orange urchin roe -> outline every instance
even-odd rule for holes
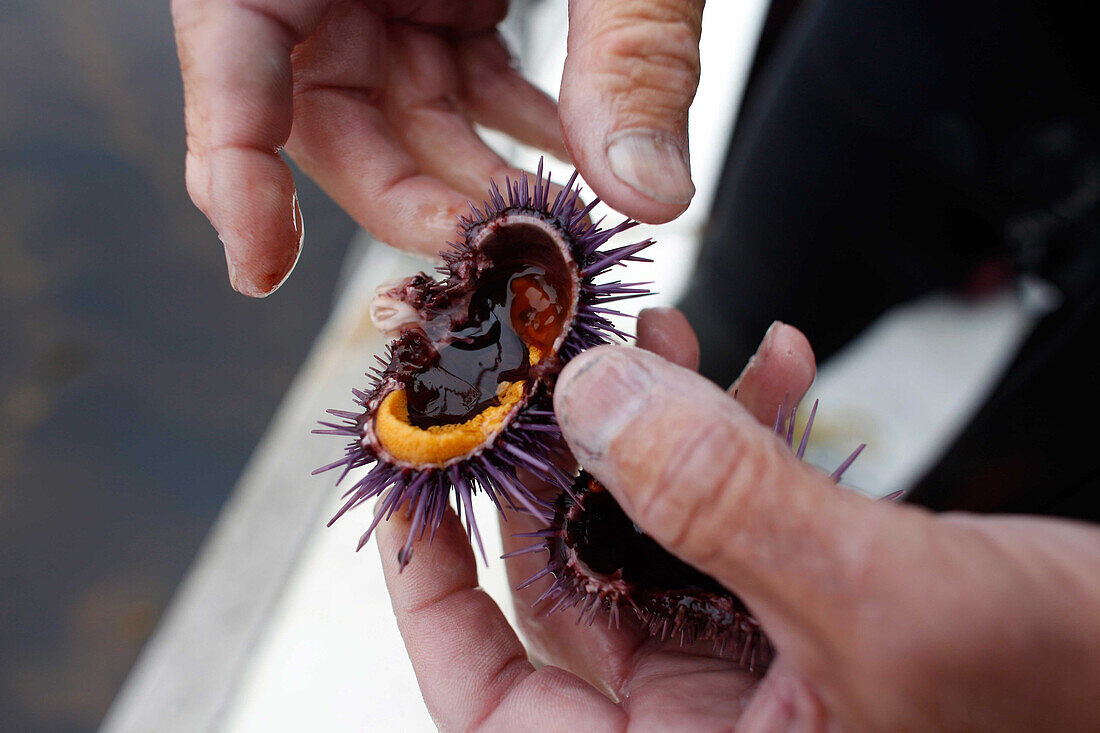
[[[510,313],[512,326],[527,344],[535,344],[544,349],[550,349],[562,329],[565,305],[559,302],[554,288],[543,275],[536,274],[525,274],[513,278],[509,283],[510,294]]]
[[[421,428],[410,424],[405,390],[395,390],[385,397],[379,407],[374,422],[375,434],[381,445],[392,458],[418,466],[440,466],[452,459],[468,455],[482,445],[501,429],[507,416],[524,397],[525,382],[515,381],[498,384],[497,397],[498,404],[492,405],[465,422],[437,425]],[[542,353],[536,346],[529,346],[531,364],[538,363]]]

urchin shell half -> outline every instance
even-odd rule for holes
[[[751,671],[763,671],[774,657],[774,648],[745,603],[717,581],[675,558],[633,524],[601,484],[583,470],[570,492],[563,492],[556,501],[554,515],[546,528],[522,535],[538,539],[535,544],[510,553],[504,557],[544,551],[548,553],[548,566],[518,585],[520,590],[549,575],[554,579],[532,605],[547,604],[547,614],[578,607],[578,622],[592,623],[602,612],[610,625],[618,626],[624,613],[636,620],[650,636],[690,644],[698,640],[711,640],[716,651]],[[773,430],[800,459],[804,456],[817,407],[815,402],[797,450],[794,445],[795,410],[781,407]],[[862,444],[831,474],[837,482],[863,449]]]
[[[382,494],[386,495],[358,545],[364,546],[377,524],[403,509],[413,520],[399,558],[402,566],[410,560],[413,542],[427,534],[431,539],[452,499],[472,541],[482,545],[472,510],[472,495],[483,490],[502,512],[506,508],[548,517],[552,509],[516,478],[519,467],[562,489],[568,489],[574,478],[554,462],[562,440],[552,409],[552,387],[562,365],[585,349],[627,337],[609,319],[621,314],[608,307],[610,303],[647,294],[646,283],[595,282],[611,268],[632,261],[646,261],[637,254],[653,243],[650,239],[615,248],[604,248],[611,238],[637,224],[629,219],[607,230],[587,220],[596,202],[581,206],[576,172],[552,201],[550,179],[540,162],[535,178],[507,181],[503,191],[491,181],[487,200],[460,219],[459,240],[442,253],[439,281],[423,273],[382,287],[371,313],[378,326],[397,335],[363,390],[353,390],[357,410],[328,410],[339,422],[324,422],[317,432],[350,438],[342,458],[314,472],[342,469],[337,484],[352,470],[372,466],[347,492],[333,522],[352,508]],[[502,383],[492,405],[457,425],[414,425],[408,400],[419,370],[449,348],[459,348],[481,309],[473,303],[480,288],[525,263],[545,273],[546,290],[560,300],[561,309],[554,311],[554,323],[560,330],[538,344],[524,340],[529,365],[525,378]],[[524,334],[540,334],[532,325]]]

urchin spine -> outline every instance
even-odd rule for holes
[[[472,495],[483,490],[503,514],[504,507],[548,518],[551,507],[529,491],[515,474],[520,466],[567,491],[573,478],[555,465],[551,452],[562,439],[550,404],[549,387],[543,387],[486,449],[450,466],[415,469],[388,464],[363,439],[363,426],[386,383],[388,359],[379,358],[380,366],[367,374],[372,384],[365,390],[352,390],[360,412],[328,410],[339,422],[322,422],[316,433],[350,437],[344,457],[313,472],[341,469],[338,484],[353,470],[375,465],[344,494],[345,502],[329,523],[368,500],[390,491],[358,544],[361,549],[379,523],[404,508],[413,522],[399,556],[402,566],[410,560],[413,543],[427,532],[430,542],[454,496],[457,513],[464,519],[470,540],[484,552],[473,512]],[[630,338],[609,320],[623,314],[606,306],[611,303],[648,294],[647,283],[617,281],[597,284],[593,281],[616,265],[647,260],[637,254],[654,242],[649,239],[609,250],[601,249],[612,237],[637,225],[630,218],[609,229],[601,230],[599,221],[588,225],[585,220],[599,199],[580,208],[576,171],[551,203],[549,199],[551,177],[540,160],[533,187],[525,175],[519,182],[506,179],[504,195],[494,180],[490,182],[488,198],[480,208],[470,202],[470,215],[460,217],[461,240],[440,254],[445,264],[437,270],[448,278],[441,284],[460,281],[462,270],[479,256],[471,242],[480,228],[514,210],[539,215],[555,226],[567,243],[579,273],[578,304],[575,319],[557,354],[559,366],[590,347],[612,342],[610,337]]]

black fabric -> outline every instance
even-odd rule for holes
[[[1063,3],[821,0],[804,4],[769,49],[762,47],[727,161],[691,291],[681,305],[703,340],[703,373],[722,384],[734,379],[773,319],[801,327],[823,361],[888,308],[933,290],[951,289],[977,296],[997,284],[1029,272],[1054,284],[1063,294],[1062,306],[1041,322],[989,400],[946,457],[920,482],[910,499],[936,508],[1053,513],[1099,520],[1100,453],[1089,450],[1093,431],[1084,421],[1096,412],[1100,360],[1092,349],[1100,330],[1100,64],[1092,57],[1090,37],[1100,26],[1100,5]]]

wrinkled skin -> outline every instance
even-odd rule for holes
[[[406,529],[401,518],[383,524],[378,539],[397,618],[431,713],[445,730],[787,730],[792,728],[905,729],[1100,729],[1094,691],[1100,686],[1100,531],[1089,525],[1055,520],[930,514],[909,506],[877,504],[836,489],[823,474],[796,461],[767,428],[783,395],[801,396],[812,378],[814,360],[805,339],[787,327],[776,326],[740,379],[738,403],[691,372],[693,338],[680,317],[667,311],[641,319],[641,343],[657,353],[601,347],[569,364],[558,387],[556,407],[573,453],[607,486],[638,525],[673,552],[726,584],[750,604],[775,643],[780,656],[763,680],[748,675],[708,651],[645,641],[634,631],[577,628],[565,613],[547,620],[526,609],[538,586],[516,600],[532,649],[552,666],[533,668],[517,635],[477,584],[475,559],[453,514],[402,575],[394,560]],[[558,107],[513,71],[494,30],[506,10],[501,0],[172,0],[185,91],[188,192],[220,233],[233,286],[246,295],[267,296],[288,277],[301,249],[303,225],[289,169],[278,154],[282,148],[362,225],[384,241],[409,251],[432,254],[453,234],[454,216],[508,167],[476,136],[475,121],[572,160],[594,191],[620,212],[646,222],[666,222],[683,212],[693,193],[687,158],[686,114],[698,82],[702,0],[570,0],[569,48]],[[511,568],[517,580],[531,573],[521,562]],[[517,519],[505,533],[528,529]]]
[[[556,389],[556,408],[573,453],[610,489],[636,524],[675,554],[726,584],[748,602],[777,647],[778,660],[761,679],[716,656],[705,641],[692,648],[647,639],[635,628],[578,627],[568,611],[548,618],[527,606],[543,586],[516,594],[516,609],[530,649],[548,666],[532,667],[525,647],[491,599],[477,587],[476,563],[456,518],[449,516],[433,545],[419,547],[417,561],[399,575],[393,558],[406,530],[397,518],[380,528],[379,543],[395,612],[429,709],[443,730],[763,730],[1096,729],[1100,715],[1094,702],[1100,671],[1100,530],[1084,524],[1049,519],[934,515],[915,507],[875,502],[836,487],[824,473],[797,460],[769,429],[783,395],[802,396],[814,378],[813,352],[797,329],[775,325],[736,384],[739,402],[691,372],[697,353],[690,330],[676,311],[645,312],[639,327],[645,349],[602,347],[585,353],[566,366]],[[517,583],[545,561],[539,554],[511,560],[510,575]],[[531,542],[508,537],[540,522],[515,518],[504,526],[507,550]]]
[[[694,193],[687,157],[687,111],[698,85],[698,48],[703,0],[677,2],[625,0],[573,0],[570,4],[569,52],[561,88],[561,108],[521,77],[495,30],[508,8],[502,0],[172,0],[172,10],[184,83],[187,132],[187,186],[191,197],[216,228],[223,243],[232,285],[243,294],[263,297],[274,291],[289,275],[301,251],[303,227],[291,173],[278,153],[283,149],[370,233],[397,248],[432,256],[453,236],[456,216],[467,211],[467,199],[482,200],[487,180],[517,174],[478,137],[476,122],[574,163],[597,194],[622,213],[646,222],[666,222],[683,212]]]

